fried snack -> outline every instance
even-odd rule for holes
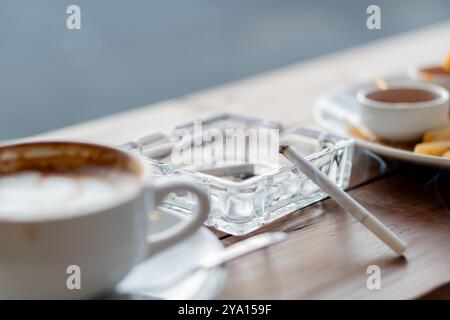
[[[449,54],[444,61],[444,62],[443,66],[446,71],[450,71],[450,54]]]
[[[415,146],[414,151],[416,153],[430,155],[438,156],[442,156],[446,151],[450,151],[450,140],[445,140],[441,141],[436,141],[420,143]]]
[[[442,157],[449,158],[450,158],[450,151],[446,151],[442,156]]]
[[[447,126],[447,127],[435,130],[425,132],[423,136],[423,142],[428,142],[446,140],[450,140],[450,127]]]

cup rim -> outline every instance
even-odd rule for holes
[[[426,101],[405,103],[397,102],[383,102],[366,97],[371,93],[382,91],[375,83],[364,86],[357,91],[356,97],[358,102],[362,105],[373,108],[393,111],[406,110],[413,110],[439,107],[444,103],[448,102],[449,98],[449,94],[447,90],[437,85],[429,83],[410,80],[400,80],[396,81],[388,81],[388,89],[396,89],[400,88],[425,90],[433,93],[438,96],[434,99]]]
[[[56,144],[77,144],[94,147],[105,148],[123,155],[127,158],[134,162],[139,166],[140,172],[137,176],[139,185],[135,190],[128,195],[123,197],[118,197],[109,203],[97,208],[79,210],[75,213],[56,215],[38,215],[35,217],[24,219],[16,219],[9,217],[0,217],[0,223],[22,224],[35,223],[47,223],[59,221],[64,221],[92,215],[97,213],[106,212],[113,208],[117,207],[137,197],[148,184],[148,177],[149,173],[147,168],[144,164],[142,159],[113,145],[94,142],[85,140],[71,139],[44,139],[37,138],[35,139],[15,140],[15,141],[0,145],[0,150],[6,148],[17,146]]]

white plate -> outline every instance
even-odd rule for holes
[[[222,291],[226,278],[226,269],[222,267],[215,268],[208,271],[203,271],[195,273],[176,285],[162,291],[143,290],[146,286],[150,286],[165,276],[173,272],[178,272],[186,269],[193,265],[202,258],[214,254],[223,250],[223,246],[214,234],[203,226],[199,231],[179,244],[159,254],[147,261],[139,265],[117,286],[116,291],[111,298],[128,299],[166,299],[170,300],[179,299],[213,299]]]
[[[357,123],[357,109],[356,92],[363,84],[359,83],[345,86],[329,92],[323,95],[316,103],[313,111],[315,119],[319,126],[325,130],[333,133],[345,136],[350,136],[355,140],[355,144],[359,146],[370,150],[381,155],[418,164],[448,169],[450,169],[450,159],[446,158],[419,154],[409,151],[387,146],[373,142],[359,139],[348,134],[347,127],[347,123]]]

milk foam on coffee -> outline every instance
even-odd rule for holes
[[[5,218],[16,220],[20,220],[71,215],[92,210],[100,209],[127,197],[136,192],[139,187],[138,178],[131,174],[117,170],[106,170],[106,173],[84,174],[44,173],[37,171],[26,171],[0,176],[0,219]]]

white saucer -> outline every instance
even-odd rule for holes
[[[203,226],[199,231],[179,244],[159,254],[147,261],[137,266],[116,288],[116,293],[112,294],[112,298],[125,299],[166,299],[170,300],[181,299],[213,299],[220,293],[224,286],[226,278],[226,269],[222,267],[215,268],[208,271],[203,271],[193,274],[183,281],[163,291],[142,290],[148,285],[149,286],[153,283],[157,283],[161,278],[173,272],[183,271],[191,266],[204,257],[214,254],[223,250],[223,246],[214,234]]]
[[[356,93],[358,89],[367,83],[360,83],[358,84],[350,84],[324,94],[316,103],[313,111],[315,120],[321,128],[332,133],[344,136],[348,136],[354,139],[356,145],[370,150],[380,155],[389,157],[417,164],[448,169],[450,169],[450,159],[441,157],[419,154],[409,151],[392,147],[369,141],[356,138],[348,134],[348,123],[358,123],[357,114],[357,108]],[[400,79],[402,78],[397,76],[391,77],[387,80]]]

